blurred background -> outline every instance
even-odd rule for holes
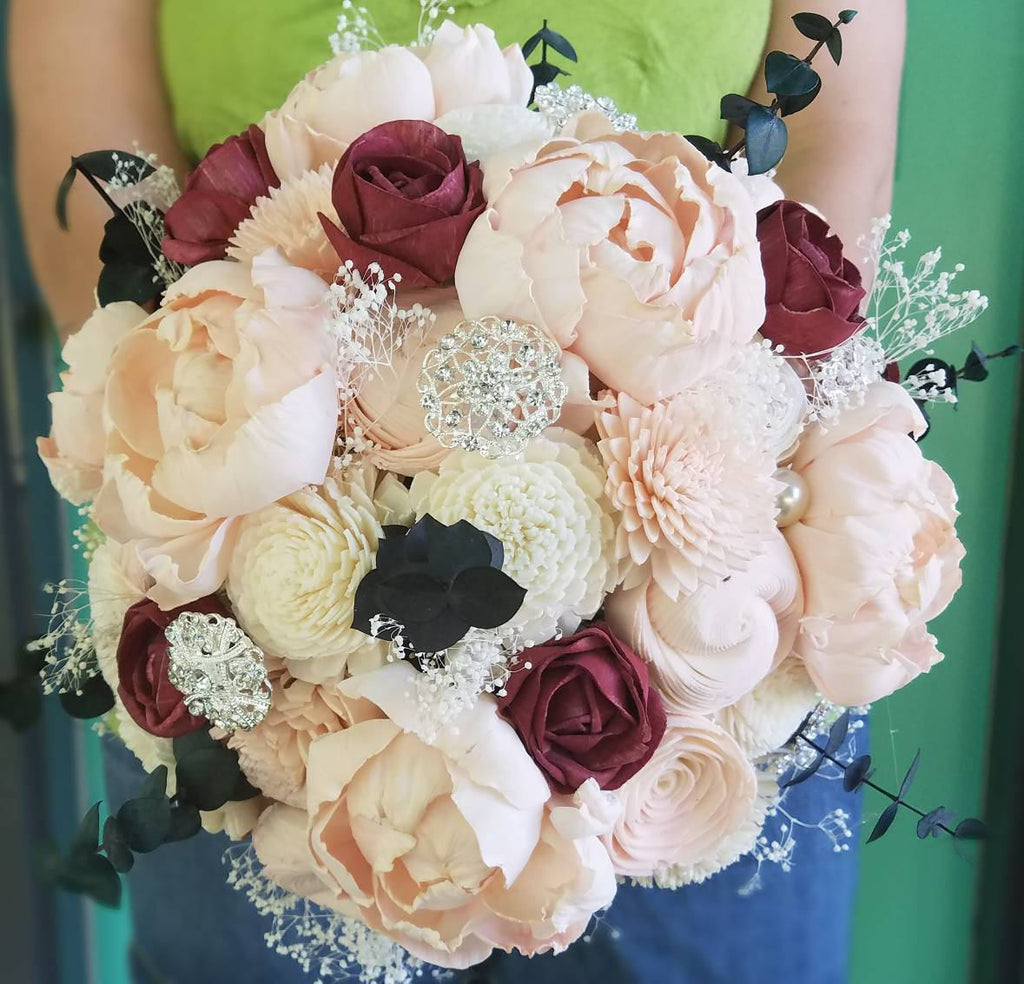
[[[900,815],[892,835],[863,849],[851,982],[955,984],[1024,981],[1024,793],[1021,630],[1015,619],[1024,600],[1024,454],[1018,427],[1020,392],[1019,364],[998,363],[984,386],[962,386],[960,408],[938,407],[925,448],[957,482],[961,503],[960,535],[967,547],[963,590],[934,628],[948,659],[932,673],[873,709],[872,747],[880,783],[896,787],[919,746],[923,752],[913,800],[987,818],[993,835],[983,849],[942,840],[917,841],[908,816]],[[942,243],[946,261],[966,264],[961,283],[990,295],[990,307],[975,329],[937,347],[937,354],[961,362],[973,340],[990,352],[1019,339],[1024,311],[1024,201],[1017,169],[1018,135],[1024,131],[1024,5],[1018,0],[980,0],[957,4],[911,0],[893,225],[913,231],[912,256]],[[123,984],[127,931],[124,916],[48,890],[33,875],[34,844],[48,835],[65,841],[84,810],[102,796],[98,737],[51,705],[40,723],[21,737],[0,724],[0,874],[0,979],[7,984]],[[11,676],[19,641],[39,632],[49,601],[39,587],[68,571],[72,516],[59,503],[34,452],[34,437],[49,429],[47,394],[57,371],[56,345],[22,252],[11,172],[11,132],[5,65],[0,61],[0,668],[0,680]],[[862,840],[885,803],[869,793]],[[807,932],[814,933],[815,912],[806,912]],[[0,27],[6,25],[6,0],[0,0]]]

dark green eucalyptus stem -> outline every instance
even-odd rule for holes
[[[746,145],[746,134],[732,147],[727,149],[725,153],[730,161],[734,160],[739,153]],[[827,41],[823,39],[817,42],[810,51],[802,60],[806,64],[810,65]],[[781,105],[780,99],[776,96],[768,108],[773,115],[777,115]],[[839,17],[832,26],[833,30],[839,30],[843,22]]]
[[[922,818],[926,817],[928,814],[909,803],[867,778],[863,778],[858,785],[867,786],[889,799],[892,803],[897,803]],[[817,752],[825,759],[844,771],[849,767],[849,763],[844,763],[835,757],[802,732],[796,736]],[[942,823],[937,823],[937,827],[955,838],[955,831]]]

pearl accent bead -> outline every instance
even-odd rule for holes
[[[810,495],[808,486],[805,480],[799,473],[787,468],[780,468],[774,473],[774,478],[785,486],[778,493],[776,500],[778,511],[776,521],[778,528],[785,528],[798,522],[805,514],[809,505]]]

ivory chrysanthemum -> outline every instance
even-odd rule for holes
[[[744,567],[756,556],[774,527],[776,483],[772,476],[776,463],[763,447],[743,439],[732,424],[732,407],[705,391],[687,393],[647,408],[625,394],[619,394],[616,403],[598,416],[599,447],[607,468],[607,494],[620,513],[615,555],[626,564],[625,587],[635,587],[649,574],[671,599],[694,592],[701,583],[713,583]]]
[[[332,166],[325,164],[315,171],[311,170],[270,190],[269,196],[259,198],[253,207],[250,216],[239,225],[232,238],[227,254],[243,262],[249,262],[268,248],[276,247],[292,265],[310,270],[327,280],[332,279],[338,267],[338,256],[327,239],[318,215],[322,213],[336,223],[337,217],[331,198]]]
[[[235,612],[246,632],[269,654],[285,658],[292,675],[317,683],[342,671],[353,654],[368,655],[370,663],[380,662],[383,646],[352,627],[353,601],[356,586],[373,566],[382,529],[372,497],[376,471],[368,468],[349,470],[345,483],[330,477],[317,491],[300,491],[252,515],[243,522],[229,568],[227,587]]]

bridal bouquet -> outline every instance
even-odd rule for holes
[[[613,899],[619,880],[672,888],[703,880],[753,850],[786,782],[806,778],[824,761],[843,766],[850,790],[867,781],[869,759],[841,760],[848,713],[910,683],[942,658],[926,624],[947,606],[960,582],[954,483],[919,448],[926,400],[953,400],[957,380],[982,378],[986,356],[976,350],[961,370],[930,356],[904,361],[985,308],[977,292],[956,293],[935,252],[906,270],[881,221],[869,246],[872,292],[821,214],[786,197],[768,174],[785,149],[785,116],[807,104],[821,86],[810,60],[824,44],[838,61],[842,24],[800,14],[796,26],[817,44],[806,59],[773,51],[766,67],[771,106],[727,95],[722,112],[746,134],[731,150],[699,137],[646,132],[608,100],[558,85],[551,52],[574,61],[572,45],[547,26],[522,47],[499,48],[490,29],[428,21],[417,45],[370,49],[366,13],[347,7],[332,59],[299,82],[280,108],[208,152],[179,193],[170,172],[143,155],[104,151],[76,158],[60,196],[83,174],[111,205],[96,311],[66,345],[62,392],[53,395],[53,432],[39,446],[57,491],[83,509],[88,590],[58,585],[43,675],[72,712],[103,719],[151,773],[139,795],[104,820],[91,810],[70,855],[52,860],[58,879],[112,902],[136,855],[208,827],[242,840],[228,876],[276,921],[271,943],[324,971],[359,964],[399,981],[409,959],[458,969],[500,950],[563,951]],[[925,830],[970,836],[978,826],[933,810]]]

